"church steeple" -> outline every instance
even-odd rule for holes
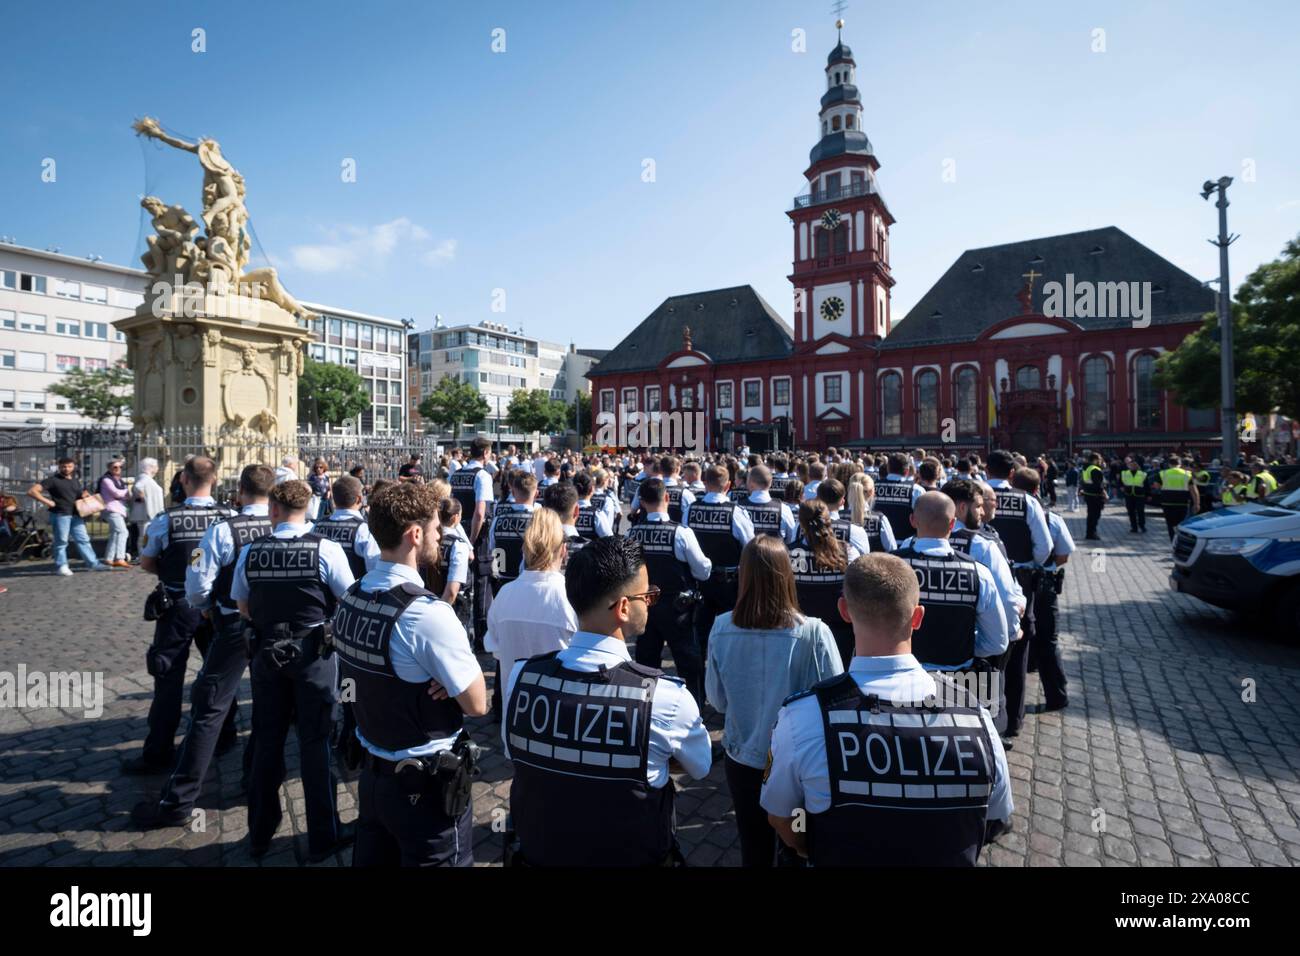
[[[837,21],[837,44],[828,55],[826,70],[827,89],[820,101],[819,122],[821,138],[810,154],[810,164],[839,155],[852,154],[869,156],[876,167],[871,145],[862,127],[863,114],[861,98],[855,82],[856,64],[852,51],[843,41],[841,32],[844,23],[842,19]]]

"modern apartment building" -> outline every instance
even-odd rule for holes
[[[126,357],[125,338],[111,324],[131,314],[143,302],[147,276],[143,270],[0,242],[0,429],[11,430],[41,427],[78,428],[95,424],[69,408],[67,400],[48,391],[72,368],[102,369]]]
[[[317,361],[343,365],[358,373],[364,379],[372,400],[371,409],[348,425],[334,430],[352,434],[369,435],[405,431],[406,368],[405,353],[405,327],[401,319],[392,319],[346,310],[323,304],[303,302],[307,308],[320,313],[322,317],[309,325],[314,340],[309,345],[309,356]]]

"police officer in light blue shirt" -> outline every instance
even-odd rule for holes
[[[313,532],[329,538],[342,546],[348,558],[354,577],[359,577],[378,560],[379,550],[360,511],[363,491],[360,481],[353,476],[342,476],[333,483],[332,494],[334,509],[328,518],[315,522]]]
[[[217,477],[215,461],[205,456],[196,456],[187,461],[179,477],[186,496],[183,502],[158,514],[146,528],[141,554],[141,570],[156,575],[171,604],[156,617],[153,640],[146,654],[146,668],[154,680],[154,698],[149,710],[148,731],[141,756],[125,762],[122,769],[129,774],[159,773],[171,769],[175,757],[174,740],[181,716],[186,667],[192,643],[198,646],[201,654],[207,654],[212,631],[197,608],[190,607],[185,596],[186,569],[198,558],[200,542],[209,528],[229,516],[229,510],[217,505],[211,494]],[[235,722],[231,711],[223,733],[223,742],[234,744]]]
[[[566,594],[578,617],[579,629],[565,649],[514,664],[506,688],[502,740],[514,767],[511,809],[522,861],[535,866],[617,865],[628,866],[662,865],[680,857],[674,834],[673,791],[669,762],[675,759],[690,777],[704,778],[712,764],[711,742],[695,700],[679,680],[632,662],[626,641],[638,637],[660,592],[651,585],[638,542],[614,535],[591,543],[572,557],[566,575]],[[572,727],[588,723],[587,714],[597,719],[602,729],[573,736]],[[556,715],[553,721],[537,720],[543,708]]]
[[[191,814],[213,757],[235,742],[232,735],[221,741],[223,722],[229,725],[237,704],[237,690],[247,666],[248,649],[242,623],[230,591],[236,559],[246,546],[271,531],[266,498],[275,480],[274,470],[262,464],[244,467],[239,483],[240,513],[208,527],[186,571],[186,602],[210,621],[214,632],[203,666],[191,688],[190,725],[173,770],[158,799],[139,803],[132,811],[132,822],[145,829],[191,823]],[[251,759],[251,749],[245,748],[245,772]]]
[[[613,496],[605,496],[602,500],[599,508],[593,502],[595,487],[591,474],[585,471],[581,471],[573,476],[573,484],[578,496],[579,515],[575,524],[576,533],[587,540],[613,535],[613,522],[606,506]]]
[[[469,787],[474,751],[464,730],[464,716],[480,716],[488,712],[485,682],[466,633],[451,607],[424,588],[418,568],[437,563],[440,538],[439,497],[433,486],[404,485],[387,487],[371,502],[370,525],[381,550],[381,560],[342,597],[334,622],[334,636],[345,681],[353,681],[356,737],[364,751],[359,789],[359,821],[353,866],[471,866],[473,862]]]
[[[926,614],[912,568],[891,554],[867,554],[848,568],[840,610],[853,621],[856,651],[846,674],[816,684],[812,690],[789,698],[777,717],[761,802],[783,842],[817,866],[975,865],[982,846],[1004,829],[1013,811],[1007,759],[990,715],[958,682],[926,672],[911,651],[912,636]],[[881,763],[879,754],[898,757]]]
[[[271,489],[269,514],[275,530],[245,547],[237,561],[231,591],[242,615],[250,621],[256,638],[252,667],[254,749],[248,789],[250,854],[256,859],[266,854],[282,819],[279,792],[285,773],[283,748],[291,721],[296,725],[308,835],[308,860],[320,862],[351,841],[352,833],[339,824],[329,748],[339,700],[336,665],[326,630],[337,599],[355,582],[347,557],[336,542],[312,533],[306,517],[312,490],[301,480],[287,480]]]
[[[749,469],[745,479],[749,490],[748,496],[740,503],[749,513],[756,532],[770,533],[759,525],[759,520],[750,506],[767,506],[773,504],[780,505],[775,510],[778,515],[778,523],[774,529],[787,544],[793,544],[799,533],[798,523],[787,503],[783,501],[774,501],[769,492],[773,478],[770,469],[763,464]]]
[[[1008,627],[1014,641],[1020,628],[1019,622],[1024,611],[1026,600],[1022,588],[1016,580],[1009,563],[993,540],[978,532],[983,520],[983,495],[974,483],[967,479],[953,479],[944,485],[942,492],[954,501],[956,519],[948,538],[954,550],[970,556],[991,572],[1001,598]]]
[[[915,638],[918,658],[930,668],[940,670],[959,670],[969,667],[975,658],[997,659],[1006,651],[1013,631],[1008,625],[1002,596],[991,572],[987,567],[967,557],[965,562],[977,572],[977,586],[964,593],[960,592],[961,582],[948,575],[933,575],[920,597],[930,621],[919,629]],[[923,492],[910,518],[917,535],[902,542],[896,553],[915,568],[937,568],[937,564],[924,559],[937,558],[959,568],[960,562],[950,560],[957,556],[948,537],[956,519],[953,500],[939,491]],[[975,627],[972,657],[956,660],[931,657],[932,635],[942,639],[954,636],[951,632],[968,626],[973,605]],[[935,634],[936,631],[950,631],[945,634]]]
[[[837,537],[848,542],[862,555],[871,552],[870,540],[865,529],[846,518],[842,518],[840,513],[844,506],[846,491],[843,484],[836,479],[826,479],[819,483],[817,497],[827,505],[831,521]]]

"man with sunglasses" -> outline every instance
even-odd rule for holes
[[[641,546],[632,539],[613,536],[594,540],[571,558],[566,573],[566,595],[578,618],[579,629],[565,649],[516,663],[508,680],[502,737],[515,771],[509,799],[519,847],[511,862],[535,866],[658,866],[680,864],[681,856],[674,839],[672,760],[695,779],[706,777],[712,764],[710,740],[696,702],[680,680],[632,661],[626,642],[642,633],[661,592],[651,584]]]

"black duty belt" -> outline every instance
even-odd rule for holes
[[[710,579],[719,578],[728,582],[734,580],[738,577],[738,566],[731,568],[713,568],[710,574]]]

